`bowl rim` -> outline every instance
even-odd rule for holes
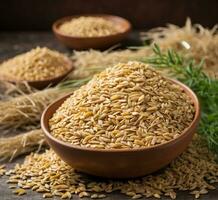
[[[72,15],[63,17],[55,21],[52,26],[52,29],[54,33],[66,38],[71,39],[90,40],[103,39],[107,39],[107,38],[116,36],[121,35],[127,33],[131,31],[132,27],[131,22],[126,19],[122,17],[116,15],[104,14],[79,14],[77,15]],[[127,24],[127,28],[123,31],[120,31],[114,34],[112,34],[104,36],[86,37],[74,36],[68,35],[61,32],[58,27],[63,23],[70,20],[74,18],[82,17],[83,16],[94,16],[92,17],[98,16],[104,18],[109,17],[119,19],[119,20],[124,22]]]
[[[66,72],[62,74],[61,75],[50,78],[48,78],[40,80],[27,80],[23,79],[19,80],[15,79],[13,80],[9,78],[5,77],[1,76],[3,77],[0,76],[0,80],[6,81],[14,83],[20,83],[25,82],[31,85],[32,84],[40,83],[44,83],[48,82],[52,83],[53,81],[62,77],[64,78],[66,76],[74,70],[74,65],[72,60],[71,60],[66,56],[64,56],[64,58],[68,66],[68,70],[64,71]]]
[[[180,86],[183,91],[191,98],[195,110],[195,114],[194,117],[192,121],[187,128],[185,128],[181,134],[178,137],[166,142],[162,144],[158,144],[153,146],[147,147],[136,148],[128,149],[98,149],[87,147],[82,147],[78,145],[74,145],[58,139],[53,136],[48,129],[47,129],[45,124],[48,124],[48,119],[46,123],[45,117],[47,113],[53,106],[53,105],[62,100],[65,99],[73,94],[73,92],[66,95],[58,99],[49,105],[44,111],[41,117],[41,127],[45,136],[54,141],[66,147],[71,148],[77,150],[83,151],[108,153],[135,152],[150,150],[158,149],[162,149],[170,145],[172,145],[176,143],[187,135],[190,134],[190,130],[194,127],[198,125],[200,118],[200,104],[198,99],[196,95],[189,87],[177,80],[169,78],[165,78]]]

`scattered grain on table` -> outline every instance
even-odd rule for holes
[[[136,199],[142,196],[159,198],[163,196],[167,196],[172,199],[175,199],[177,191],[187,191],[197,198],[215,188],[213,184],[218,182],[218,164],[216,163],[214,155],[208,150],[205,142],[197,135],[196,135],[186,151],[180,156],[169,164],[169,166],[155,174],[146,176],[141,178],[119,181],[112,180],[98,181],[84,174],[77,172],[61,160],[52,150],[48,150],[44,153],[40,154],[34,153],[26,157],[23,164],[17,164],[14,169],[10,170],[7,174],[12,182],[16,180],[18,185],[22,188],[28,187],[47,196],[58,196],[64,198],[70,198],[74,193],[80,197],[90,196],[93,198],[103,198],[108,193],[116,191]]]

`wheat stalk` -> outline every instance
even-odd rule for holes
[[[14,97],[16,98],[11,98],[5,101],[1,101],[0,104],[0,130],[4,130],[7,129],[7,130],[20,128],[20,127],[28,125],[37,125],[40,119],[41,114],[47,105],[49,104],[57,98],[61,96],[67,92],[64,90],[61,91],[55,88],[47,89],[42,91],[38,91],[30,94]]]
[[[44,132],[40,129],[36,129],[25,133],[10,137],[5,138],[1,138],[0,143],[0,161],[7,160],[9,159],[10,161],[19,156],[20,155],[25,154],[31,152],[35,150],[40,150],[42,146],[46,145],[45,140],[43,133]]]

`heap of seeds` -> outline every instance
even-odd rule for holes
[[[10,176],[8,183],[12,184],[16,184],[17,189],[14,192],[20,195],[26,193],[25,189],[31,189],[44,194],[43,197],[48,197],[59,196],[62,198],[69,198],[74,194],[76,194],[80,197],[90,196],[92,198],[101,198],[105,197],[105,193],[110,193],[114,191],[118,191],[135,199],[139,198],[143,196],[148,197],[154,197],[159,198],[163,195],[168,196],[173,199],[176,199],[176,190],[188,191],[197,198],[202,194],[208,193],[208,190],[216,188],[211,184],[218,182],[218,166],[213,155],[208,150],[205,143],[196,135],[192,143],[186,151],[166,168],[155,174],[132,180],[118,181],[109,180],[101,181],[77,172],[58,158],[56,154],[51,149],[42,154],[32,154],[26,158],[24,163],[21,165],[17,163],[16,168],[5,173]]]
[[[119,28],[110,21],[101,17],[78,17],[80,18],[75,18],[69,21],[67,21],[61,25],[60,24],[59,30],[64,34],[77,37],[93,37],[106,36],[118,33],[119,32]]]
[[[177,137],[189,126],[193,119],[195,111],[191,100],[178,85],[165,78],[158,72],[146,65],[138,62],[129,62],[125,64],[118,64],[111,68],[109,68],[97,75],[87,84],[74,92],[58,109],[51,118],[49,122],[51,133],[59,139],[79,146],[103,149],[137,148],[153,146],[159,144],[164,143]]]
[[[4,62],[0,65],[0,76],[4,78],[4,79],[15,80],[24,80],[31,81],[48,79],[57,77],[65,73],[69,70],[69,62],[67,57],[60,53],[56,51],[51,50],[45,47],[43,48],[38,47],[30,51],[19,55]]]

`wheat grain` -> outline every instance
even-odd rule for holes
[[[117,25],[106,19],[99,17],[77,17],[79,18],[74,18],[70,20],[65,22],[59,26],[59,30],[61,33],[76,37],[96,37],[112,35],[122,31]]]
[[[26,53],[19,55],[4,62],[0,65],[0,76],[7,80],[11,80],[16,81],[14,80],[31,81],[49,79],[57,77],[65,73],[69,70],[69,62],[67,57],[63,55],[56,51],[53,51],[45,47],[43,48],[38,47]]]
[[[157,145],[173,139],[179,136],[189,125],[193,119],[195,111],[191,100],[178,85],[167,79],[153,69],[141,63],[135,62],[130,62],[125,64],[119,64],[114,67],[107,69],[95,77],[86,85],[75,91],[60,107],[49,121],[50,129],[52,134],[59,139],[75,145],[79,145],[85,147],[97,148],[101,149],[108,148],[137,148]]]
[[[176,199],[176,192],[186,190],[196,197],[207,193],[211,190],[216,188],[211,184],[218,182],[218,164],[216,163],[214,155],[208,150],[205,142],[197,135],[196,135],[186,151],[180,156],[178,158],[171,162],[169,166],[156,174],[150,175],[132,180],[118,181],[111,180],[103,181],[97,181],[93,178],[77,172],[61,160],[51,149],[42,154],[32,154],[26,157],[23,164],[17,164],[14,169],[8,172],[9,180],[17,180],[21,188],[25,188],[27,186],[39,192],[52,194],[50,195],[70,198],[74,193],[82,197],[93,195],[92,197],[101,198],[107,193],[118,191],[131,197],[134,199],[140,198],[142,196],[159,198],[163,196],[167,196],[172,199]]]

